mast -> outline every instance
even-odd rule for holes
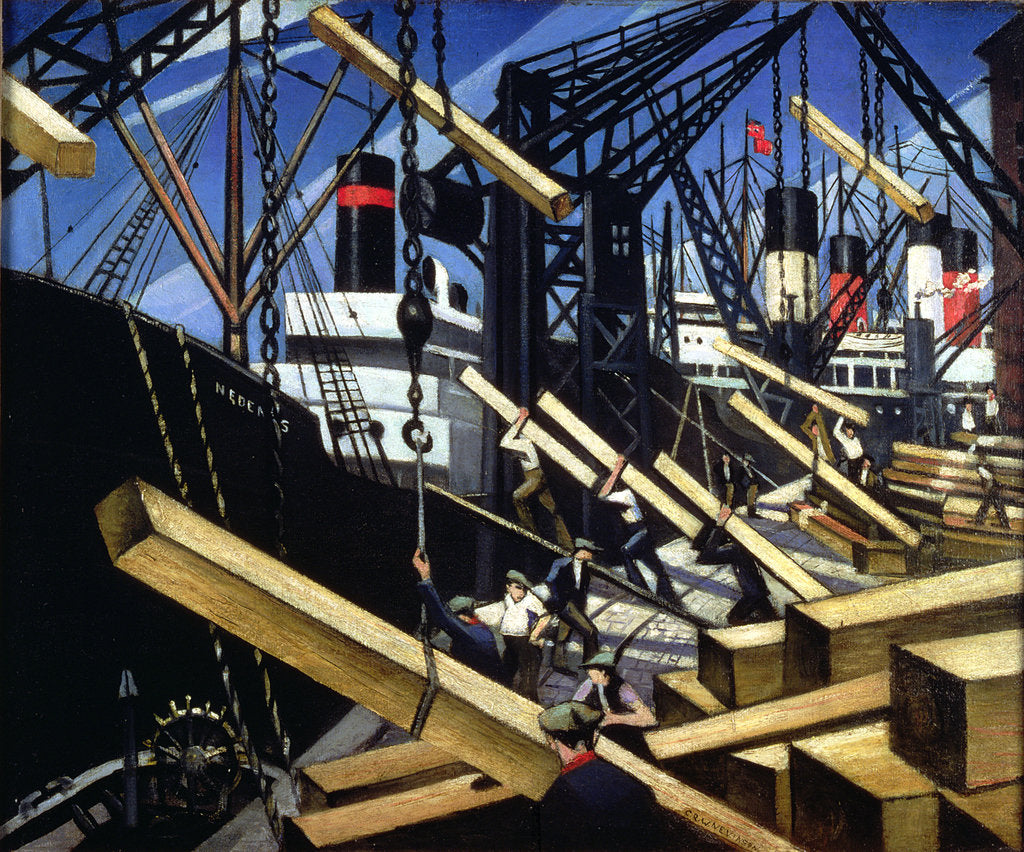
[[[227,128],[226,135],[225,230],[225,286],[230,304],[235,307],[238,321],[234,322],[225,314],[224,323],[223,349],[233,360],[248,366],[247,321],[240,309],[245,293],[243,274],[243,253],[244,243],[242,231],[243,204],[242,189],[243,171],[241,137],[241,62],[240,5],[232,1],[229,29]]]
[[[742,171],[741,216],[741,241],[742,245],[741,258],[741,274],[744,282],[749,282],[750,278],[749,261],[748,212],[748,177],[749,135],[745,129],[744,138],[744,149]],[[745,128],[750,125],[749,110],[745,115]]]

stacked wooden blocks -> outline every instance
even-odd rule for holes
[[[965,850],[993,844],[1021,848],[1022,704],[1024,561],[1014,560],[786,607],[785,620],[770,624],[701,632],[697,673],[659,675],[656,707],[663,726],[647,736],[653,753],[668,767],[802,847],[825,850]],[[691,720],[704,707],[712,708],[701,720],[670,724],[682,701]],[[718,704],[691,700],[700,687]]]

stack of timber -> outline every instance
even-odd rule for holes
[[[1024,604],[1024,560],[1018,559],[787,606],[784,620],[761,625],[700,631],[697,672],[668,672],[656,678],[656,706],[660,727],[646,735],[654,757],[687,782],[724,797],[731,806],[803,848],[819,850],[972,850],[1004,845],[1020,850],[1024,634],[1019,628]]]
[[[891,466],[884,471],[888,498],[895,511],[920,525],[927,538],[934,543],[936,561],[932,567],[949,568],[1014,556],[1024,550],[1024,465],[1021,458],[1024,445],[1018,438],[983,438],[977,440],[976,452],[932,447],[900,442],[894,443]],[[982,479],[976,468],[980,456],[993,474],[1008,516],[1009,527],[1002,526],[994,510],[990,509],[987,518],[980,524],[975,519],[984,497]],[[966,443],[975,436],[955,434]]]

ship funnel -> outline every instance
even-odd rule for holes
[[[811,191],[796,187],[782,187],[781,198],[777,187],[770,187],[765,194],[766,301],[769,319],[773,322],[790,321],[805,323],[816,317],[820,309],[818,290],[817,246],[818,242],[817,211],[817,196]]]
[[[944,328],[948,331],[962,319],[978,311],[980,304],[979,276],[977,271],[978,263],[978,238],[975,232],[962,228],[951,228],[943,235],[941,251],[943,274],[943,306]],[[967,339],[967,334],[959,334],[952,342],[956,346]],[[981,335],[977,334],[970,341],[969,346],[980,346]]]
[[[395,162],[386,156],[363,152],[355,157],[337,190],[337,207],[335,277],[335,292],[395,292]],[[348,156],[337,157],[339,171]]]
[[[944,214],[937,214],[926,223],[910,221],[907,226],[907,268],[908,306],[911,316],[931,320],[934,328],[942,322],[943,316],[941,246],[945,232],[949,229],[950,219]]]

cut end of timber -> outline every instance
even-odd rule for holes
[[[566,192],[553,198],[551,217],[555,222],[560,221],[573,212],[574,206],[568,192]]]
[[[136,477],[128,480],[102,500],[94,509],[102,535],[112,562],[116,563],[120,556],[145,539],[153,532],[153,527],[144,503],[144,490],[147,486]]]

